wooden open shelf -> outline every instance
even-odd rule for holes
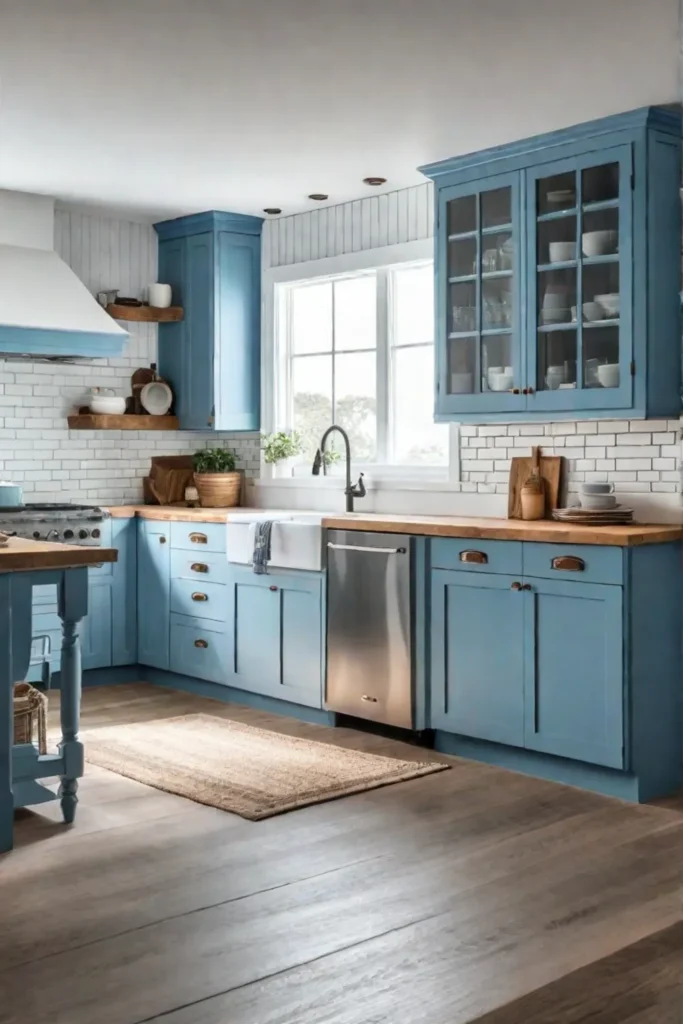
[[[164,308],[153,307],[145,305],[139,306],[132,306],[113,304],[108,304],[106,310],[114,319],[125,321],[162,323],[163,322],[177,322],[182,320],[184,316],[184,308],[179,306],[172,306]]]
[[[126,414],[117,415],[91,414],[76,414],[68,416],[67,420],[69,429],[106,430],[179,430],[178,417],[170,415],[156,416],[146,414],[142,415]]]

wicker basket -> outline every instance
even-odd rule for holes
[[[25,682],[15,684],[13,698],[14,732],[14,744],[28,744],[33,743],[34,728],[37,727],[38,747],[40,753],[44,755],[47,751],[46,732],[46,720],[47,698],[36,689]]]
[[[240,472],[222,473],[198,473],[194,472],[194,480],[199,496],[200,506],[205,507],[233,507],[238,506],[240,502],[241,482],[242,476]]]

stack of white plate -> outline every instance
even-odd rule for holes
[[[591,509],[585,509],[577,506],[563,509],[557,509],[553,511],[553,518],[558,521],[586,525],[626,525],[632,523],[634,514],[632,509],[625,508],[616,504],[613,508],[601,510]]]

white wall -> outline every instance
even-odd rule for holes
[[[227,444],[237,450],[241,465],[250,475],[259,470],[259,435],[208,435],[185,432],[101,431],[68,431],[65,416],[86,401],[91,386],[111,387],[121,396],[130,394],[130,376],[136,368],[157,360],[157,325],[130,323],[130,339],[121,358],[60,363],[0,359],[0,477],[22,484],[26,501],[82,501],[86,503],[115,504],[139,501],[142,497],[142,479],[149,469],[151,454],[189,453],[209,442]],[[138,296],[143,288],[156,278],[156,234],[151,226],[62,208],[55,216],[55,248],[93,294],[104,288],[118,287],[122,294]]]
[[[679,423],[673,420],[644,422],[587,421],[576,424],[546,423],[462,427],[460,439],[461,482],[454,490],[427,489],[424,485],[400,488],[380,483],[361,506],[370,510],[420,513],[507,514],[507,479],[512,455],[527,453],[532,444],[540,444],[546,454],[562,455],[567,459],[569,490],[574,493],[583,480],[610,479],[625,503],[635,508],[642,518],[673,521],[682,520]],[[264,231],[264,267],[278,267],[432,236],[431,183],[266,223]],[[342,507],[341,489],[305,478],[282,486],[265,482],[257,488],[259,503],[275,507]],[[272,288],[266,272],[263,289]]]

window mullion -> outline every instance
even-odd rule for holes
[[[384,268],[378,270],[376,276],[376,343],[377,437],[377,463],[386,465],[390,460],[391,438],[390,415],[391,393],[390,324],[391,316],[390,311],[391,293],[390,272]]]

